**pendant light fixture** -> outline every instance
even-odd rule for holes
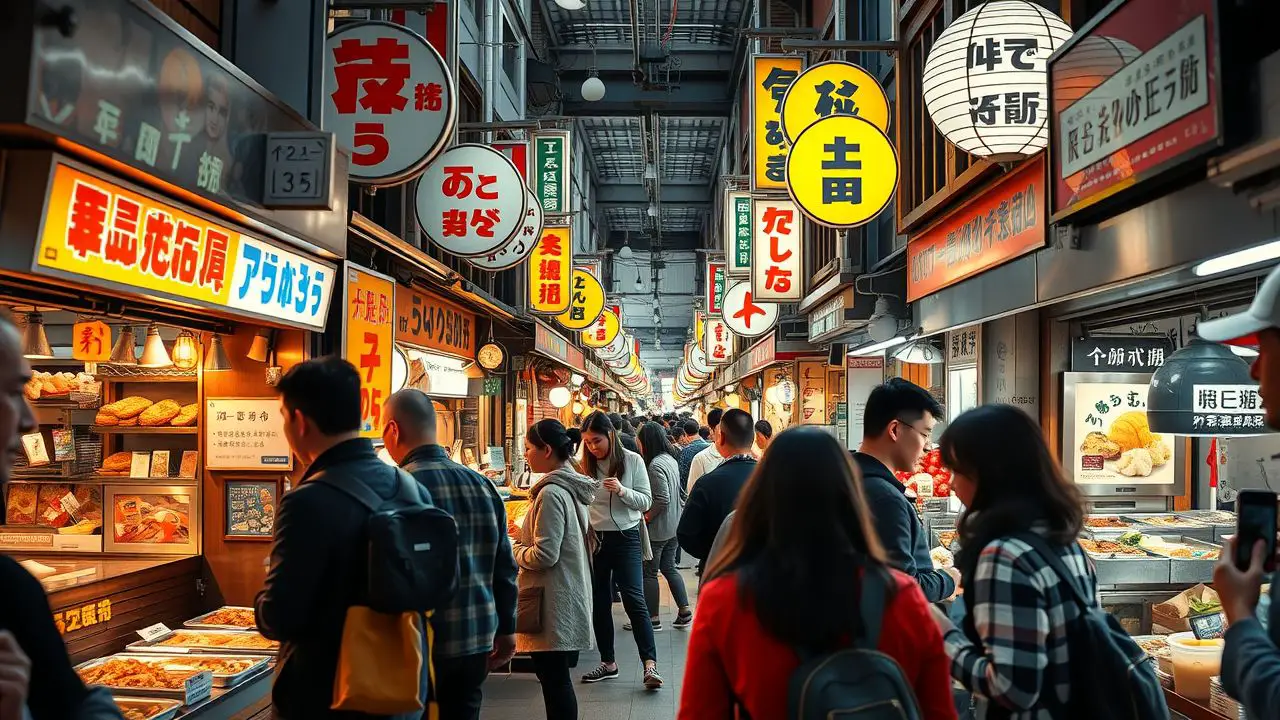
[[[230,361],[223,344],[222,338],[220,334],[214,333],[211,337],[209,350],[205,357],[204,368],[205,372],[220,371],[232,370]]]
[[[26,318],[26,324],[23,329],[22,338],[22,352],[24,357],[30,359],[52,359],[54,355],[46,335],[41,312],[30,312]]]
[[[637,270],[637,276],[634,285],[635,291],[642,291],[644,286],[641,274],[639,270]]]
[[[136,338],[133,326],[125,325],[122,329],[114,345],[109,359],[110,363],[121,365],[137,365],[136,352]]]
[[[271,350],[271,342],[270,331],[266,329],[261,329],[255,336],[250,348],[246,355],[250,359],[259,362],[266,362]]]
[[[166,368],[174,365],[161,337],[156,323],[152,322],[148,327],[142,355],[138,362],[139,367],[152,368]]]
[[[196,338],[191,331],[184,329],[179,331],[173,345],[172,360],[174,367],[181,370],[194,370],[199,362],[199,355]]]

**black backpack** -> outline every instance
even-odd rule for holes
[[[1016,536],[1032,547],[1047,563],[1062,583],[1069,587],[1081,613],[1068,630],[1067,640],[1070,663],[1070,697],[1064,718],[1098,720],[1169,720],[1170,713],[1152,662],[1114,617],[1095,604],[1066,566],[1058,552],[1037,533],[1021,533]]]
[[[863,632],[852,647],[827,654],[816,654],[798,649],[802,663],[789,678],[789,720],[827,720],[831,718],[854,720],[919,720],[922,716],[912,687],[898,663],[877,649],[889,579],[868,568],[863,574],[860,603]]]
[[[368,607],[378,612],[392,614],[411,612],[425,613],[442,608],[449,602],[457,591],[459,574],[458,532],[455,520],[449,513],[430,504],[429,496],[413,476],[402,469],[388,466],[386,471],[395,473],[397,478],[396,492],[390,497],[384,499],[364,482],[352,476],[346,476],[341,483],[321,473],[313,478],[352,497],[371,512],[366,525],[368,572],[366,595]]]

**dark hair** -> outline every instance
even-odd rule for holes
[[[559,420],[548,418],[537,422],[528,428],[526,436],[531,444],[540,449],[550,447],[555,458],[561,462],[572,462],[577,465],[574,458],[581,440],[581,432],[576,428],[566,428]]]
[[[754,427],[752,419],[749,413],[735,408],[725,412],[720,420],[719,429],[720,435],[728,445],[736,449],[750,448],[754,440]]]
[[[695,420],[691,418],[687,418],[682,421],[680,425],[683,429],[686,435],[690,436],[697,435],[699,431],[699,423]]]
[[[616,430],[608,415],[601,411],[595,411],[586,417],[581,427],[581,434],[592,432],[608,436],[610,445],[610,452],[605,464],[605,472],[614,473],[622,471],[624,461],[623,448],[618,439]],[[593,478],[597,476],[598,460],[589,450],[583,454],[583,469],[585,474]]]
[[[674,455],[675,451],[661,424],[657,422],[648,422],[641,427],[638,434],[638,440],[641,446],[641,454],[647,468],[657,458],[662,455]]]
[[[868,396],[864,413],[864,437],[871,438],[878,437],[884,433],[893,420],[908,423],[915,423],[927,412],[941,420],[943,416],[943,409],[939,402],[925,389],[907,380],[895,377],[874,388]]]
[[[673,442],[683,440],[687,434],[683,427],[677,426],[668,431]]]
[[[871,520],[859,473],[849,454],[832,435],[819,428],[802,426],[780,433],[742,490],[724,549],[709,564],[705,581],[736,570],[739,592],[750,599],[758,620],[767,632],[787,645],[825,653],[861,630],[859,607],[862,568],[869,572],[886,572],[885,554]],[[892,592],[893,579],[886,579]]]
[[[706,440],[710,438],[711,431],[710,427],[704,425],[698,428],[697,433],[701,439]]]
[[[721,421],[725,410],[718,408],[714,408],[707,414],[707,426],[714,429]]]
[[[755,431],[763,436],[767,439],[772,437],[773,433],[773,429],[770,423],[765,420],[760,420],[755,423]]]
[[[431,396],[416,388],[406,388],[391,395],[384,408],[384,422],[396,421],[401,427],[401,432],[407,439],[427,435],[435,436],[437,428],[437,416]]]
[[[961,548],[956,564],[965,578],[972,578],[978,556],[986,545],[997,539],[1029,530],[1034,523],[1047,523],[1050,540],[1066,545],[1074,543],[1083,526],[1084,504],[1079,489],[1067,480],[1048,448],[1038,424],[1023,411],[1007,404],[983,405],[962,414],[947,427],[940,440],[941,459],[954,473],[962,474],[976,486],[973,499],[957,523]]]
[[[331,355],[302,362],[295,365],[281,378],[276,388],[286,408],[312,420],[321,433],[329,436],[361,430],[361,394],[359,373],[351,363],[341,358]]]

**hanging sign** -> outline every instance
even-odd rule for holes
[[[727,265],[726,271],[729,278],[744,278],[750,276],[752,252],[752,222],[751,217],[752,199],[749,192],[728,192],[725,197],[725,214],[723,232]]]
[[[427,350],[433,350],[469,359],[475,355],[475,338],[476,319],[475,314],[437,295],[415,288],[398,287],[395,294],[396,319],[395,334],[396,341]]]
[[[555,318],[561,325],[570,330],[584,330],[597,322],[604,310],[605,300],[605,292],[599,280],[587,270],[579,268],[573,268],[571,277],[569,310]]]
[[[569,200],[570,137],[569,131],[557,130],[534,133],[534,174],[533,189],[543,212],[548,215],[570,213]]]
[[[507,157],[488,146],[476,144],[460,144],[452,147],[430,164],[419,180],[415,195],[416,216],[422,231],[431,242],[445,251],[460,257],[482,257],[499,249],[519,232],[525,222],[528,194],[518,171]]]
[[[724,262],[715,262],[709,261],[706,268],[707,288],[707,316],[714,317],[721,315],[726,281],[725,270],[726,266]]]
[[[803,131],[819,119],[836,115],[857,116],[870,122],[882,131],[887,133],[890,120],[890,110],[887,96],[877,79],[859,65],[841,61],[825,61],[809,67],[793,81],[784,98],[782,109],[783,128],[787,138],[793,143]]]
[[[872,123],[859,117],[839,115],[818,120],[800,133],[793,144],[787,160],[787,188],[791,197],[806,215],[820,225],[836,228],[848,228],[862,225],[876,218],[893,199],[898,181],[898,158],[892,143],[884,131]]]
[[[930,116],[940,132],[964,152],[998,162],[1015,161],[1034,154],[1047,147],[1047,59],[1072,36],[1072,30],[1060,17],[1028,0],[995,0],[981,4],[960,16],[937,37],[923,68],[923,98]]]
[[[529,291],[528,304],[531,313],[546,315],[558,315],[568,310],[570,299],[570,282],[572,270],[572,252],[571,227],[544,227],[542,235],[527,264],[529,273],[528,284]]]
[[[352,181],[376,185],[392,185],[411,179],[439,153],[450,137],[456,118],[455,85],[444,58],[420,35],[393,23],[370,21],[343,25],[328,36],[325,43],[326,87],[335,89],[324,98],[323,128],[334,133],[339,143],[351,153],[349,176]]]
[[[1148,336],[1095,336],[1071,339],[1071,372],[1093,372],[1152,373],[1161,366],[1174,351],[1174,342],[1166,335]]]
[[[797,363],[799,379],[798,393],[800,398],[799,421],[802,424],[828,425],[826,397],[826,384],[827,364],[825,360],[801,361]]]
[[[543,229],[544,216],[531,191],[526,190],[526,205],[525,218],[519,231],[497,250],[485,256],[467,258],[467,262],[476,267],[486,270],[494,271],[512,268],[524,261],[532,252]]]
[[[725,294],[723,319],[734,334],[746,337],[758,337],[770,331],[776,324],[779,312],[778,304],[771,302],[756,302],[749,281],[739,281],[730,286]]]
[[[797,301],[803,298],[803,243],[802,222],[796,203],[789,200],[770,198],[754,198],[753,203],[753,234],[756,239],[753,250],[751,287],[755,298],[772,302],[781,301]]]
[[[690,366],[695,372],[701,375],[706,376],[711,373],[711,368],[707,361],[706,355],[702,347],[697,344],[690,344],[687,349],[686,356]]]
[[[781,190],[785,188],[786,172],[787,144],[782,125],[782,107],[786,92],[803,67],[803,60],[798,56],[776,55],[754,55],[751,59],[750,133],[751,159],[751,186],[753,190]]]
[[[1183,444],[1150,432],[1146,409],[1148,383],[1095,383],[1075,382],[1074,386],[1074,406],[1066,409],[1071,415],[1070,422],[1073,434],[1064,438],[1064,462],[1064,468],[1075,482],[1082,485],[1099,484],[1105,485],[1174,484]]]
[[[72,334],[72,359],[88,362],[106,362],[110,359],[112,347],[111,331],[109,326],[100,321],[91,321],[87,322],[77,322],[73,325]]]
[[[707,363],[714,366],[726,365],[732,362],[733,336],[724,320],[720,318],[708,319],[705,325],[703,336],[702,346]]]
[[[605,309],[587,329],[582,332],[582,341],[585,346],[592,348],[604,348],[614,341],[620,333],[620,327],[617,317],[612,311]]]
[[[392,382],[392,350],[395,328],[395,281],[391,278],[347,263],[346,272],[346,294],[344,320],[344,358],[353,364],[359,372],[361,383],[361,420],[360,433],[362,437],[381,438],[384,419],[383,408],[389,396]]]
[[[602,362],[614,361],[627,356],[630,346],[627,338],[625,334],[620,332],[612,342],[596,351]]]
[[[704,340],[705,325],[706,316],[701,310],[694,310],[694,341],[700,343]]]
[[[1016,171],[1002,178],[986,192],[968,204],[957,209],[923,233],[911,239],[908,245],[907,299],[911,302],[1043,247],[1047,239],[1046,202],[1043,157],[1024,164]]]
[[[529,145],[525,142],[498,142],[489,146],[506,156],[518,170],[526,186],[529,187]]]
[[[1159,0],[1133,0],[1110,8],[1053,59],[1048,72],[1053,88],[1053,135],[1057,150],[1051,156],[1052,218],[1055,222],[1076,211],[1134,187],[1217,146],[1223,141],[1218,3],[1213,0],[1181,0],[1175,4]]]

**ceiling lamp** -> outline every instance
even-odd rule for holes
[[[572,406],[572,411],[576,417],[580,415],[585,411],[585,407],[582,402],[575,401]]]
[[[130,325],[126,325],[122,329],[113,348],[109,359],[110,363],[121,365],[136,365],[136,340],[134,328]]]
[[[231,363],[224,347],[222,338],[220,334],[214,333],[211,337],[209,350],[205,357],[204,368],[205,372],[218,371],[224,371],[232,369]],[[128,329],[131,339],[132,337],[132,330]]]
[[[26,324],[23,329],[22,336],[22,353],[25,358],[32,359],[52,359],[54,355],[46,334],[41,312],[30,312],[26,318]]]
[[[634,285],[636,291],[642,291],[644,286],[643,285],[643,281],[639,270],[638,270],[636,279]]]
[[[567,10],[580,10],[586,7],[586,2],[583,0],[555,0],[555,3],[561,8]]]
[[[257,362],[266,362],[271,349],[270,330],[262,329],[257,332],[246,357]]]
[[[583,100],[589,102],[596,102],[602,100],[605,96],[606,92],[606,88],[602,80],[598,77],[596,68],[592,67],[588,72],[588,76],[583,82],[581,88],[581,92]]]
[[[882,342],[891,338],[897,334],[897,318],[891,313],[888,299],[884,296],[878,296],[875,303],[873,313],[869,319],[867,331],[870,338],[878,342]]]
[[[892,353],[892,357],[900,362],[909,364],[932,365],[944,363],[943,353],[928,340],[916,340],[908,343]]]
[[[568,388],[562,386],[551,388],[548,394],[548,400],[554,408],[561,409],[569,405],[571,398],[571,394]]]
[[[163,340],[159,334],[158,325],[152,321],[148,327],[142,355],[138,363],[139,367],[152,368],[161,368],[172,367],[174,363],[165,347]]]
[[[1260,434],[1267,431],[1261,419],[1263,411],[1257,400],[1257,383],[1251,378],[1249,365],[1226,346],[1194,338],[1186,346],[1170,355],[1162,366],[1152,375],[1148,392],[1146,413],[1150,432],[1187,436],[1217,437]],[[1228,407],[1224,393],[1233,393],[1232,407]],[[1219,420],[1228,416],[1233,421],[1226,426]],[[1246,421],[1244,426],[1236,425],[1237,419]]]
[[[195,335],[190,331],[182,328],[175,339],[172,354],[172,362],[175,367],[181,370],[194,370],[198,363],[198,350]]]
[[[618,252],[618,257],[621,259],[628,260],[632,259],[634,254],[632,249],[629,245],[629,240],[626,240]]]

